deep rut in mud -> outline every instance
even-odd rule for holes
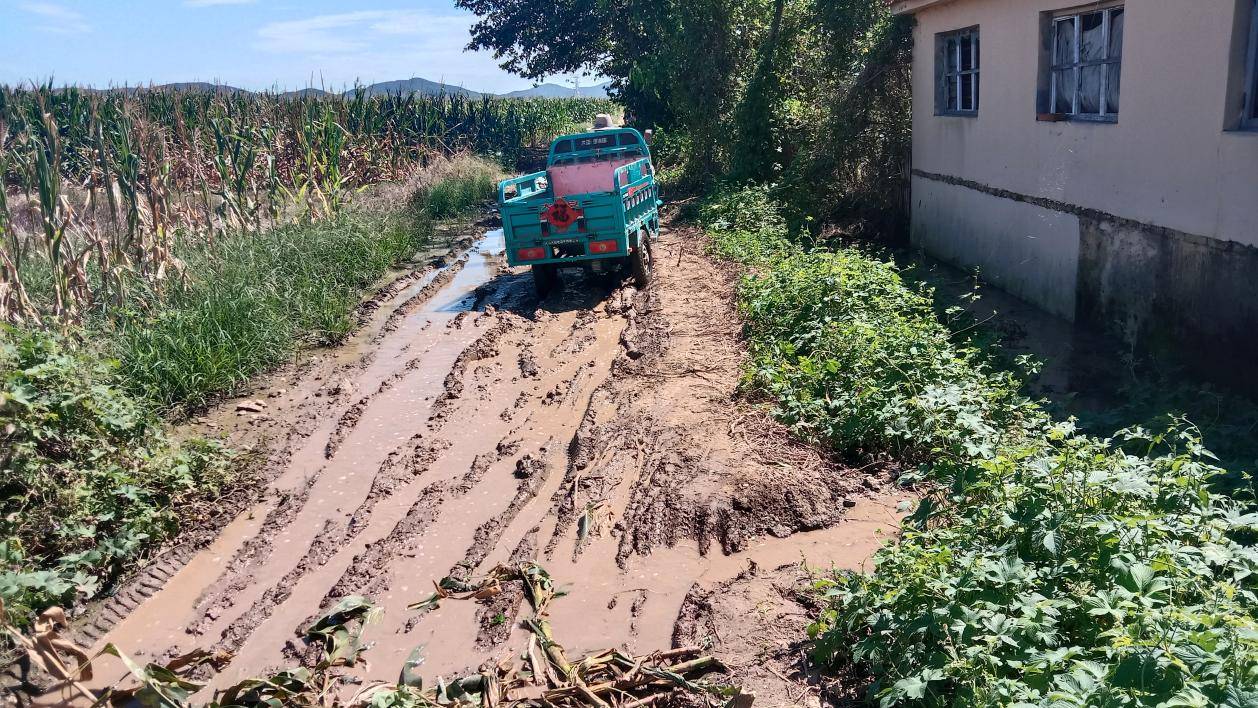
[[[358,680],[393,680],[415,646],[428,644],[425,676],[449,675],[520,650],[523,593],[510,587],[484,604],[450,603],[424,615],[407,609],[445,575],[478,576],[501,562],[538,560],[568,593],[550,607],[551,623],[572,654],[619,645],[638,652],[670,648],[676,630],[737,655],[748,647],[722,647],[720,636],[695,637],[694,598],[736,577],[752,563],[774,568],[804,559],[817,566],[859,567],[896,527],[896,497],[884,489],[887,475],[839,468],[789,437],[735,395],[742,356],[732,298],[732,277],[700,252],[693,233],[667,232],[658,247],[658,283],[643,293],[608,275],[567,275],[566,287],[539,304],[527,274],[504,267],[500,232],[491,232],[460,256],[405,276],[363,307],[364,325],[349,343],[276,374],[248,398],[264,401],[261,414],[224,404],[201,423],[262,451],[268,484],[263,495],[196,553],[182,551],[120,594],[126,605],[108,604],[77,629],[85,643],[113,643],[145,662],[202,647],[228,650],[236,656],[205,691],[303,661],[302,629],[321,611],[345,595],[366,594],[384,609],[383,620],[368,629],[367,663],[351,670]],[[93,685],[106,686],[124,673],[121,665],[100,659]]]

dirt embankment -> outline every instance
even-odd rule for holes
[[[266,495],[247,507],[208,544],[177,549],[77,627],[83,644],[112,642],[146,662],[204,646],[229,651],[235,659],[209,681],[212,689],[303,660],[302,630],[319,612],[347,594],[370,595],[384,610],[383,621],[368,630],[367,664],[354,669],[346,681],[393,680],[415,646],[429,645],[424,674],[433,679],[520,651],[523,593],[512,587],[483,604],[454,603],[424,614],[408,610],[444,575],[476,576],[503,562],[537,559],[568,593],[550,607],[551,623],[572,654],[619,644],[638,652],[669,648],[676,641],[704,645],[727,657],[737,679],[762,695],[757,706],[816,704],[819,693],[795,673],[801,611],[779,588],[799,573],[745,574],[749,564],[772,569],[805,560],[815,566],[860,567],[896,526],[896,497],[876,471],[843,469],[800,444],[735,394],[742,361],[731,274],[703,254],[697,234],[674,230],[657,247],[657,283],[643,293],[609,276],[568,275],[565,289],[540,303],[526,274],[503,266],[500,235],[480,240],[464,256],[407,277],[372,300],[362,330],[344,347],[322,353],[264,382],[240,411],[233,401],[200,422],[265,455]],[[101,659],[93,683],[102,687],[123,674],[123,666]],[[738,616],[782,619],[773,632],[756,634]]]

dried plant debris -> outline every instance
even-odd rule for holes
[[[535,615],[543,615],[551,599],[562,596],[562,591],[557,591],[548,573],[536,562],[527,562],[515,566],[499,565],[484,577],[470,581],[451,576],[442,579],[436,586],[435,592],[424,600],[410,605],[410,609],[425,611],[436,609],[443,599],[471,600],[488,600],[500,594],[504,583],[516,581],[523,583]]]
[[[67,627],[65,611],[58,607],[49,608],[39,615],[29,636],[23,634],[13,625],[0,602],[0,630],[10,638],[17,648],[25,652],[23,678],[27,680],[32,669],[41,671],[54,679],[51,689],[68,688],[92,706],[106,705],[174,706],[187,705],[192,694],[202,687],[186,677],[201,666],[223,667],[231,657],[225,654],[199,650],[175,658],[163,665],[151,664],[141,666],[112,644],[108,644],[93,656],[62,635]],[[111,688],[98,695],[87,688],[83,682],[93,679],[92,662],[102,655],[111,655],[119,658],[127,668],[132,685],[125,688]]]
[[[731,687],[705,680],[706,675],[727,671],[720,661],[694,646],[636,656],[612,648],[572,661],[555,637],[545,614],[550,602],[563,595],[544,568],[534,562],[498,566],[484,577],[466,581],[449,576],[438,583],[432,596],[410,607],[423,611],[436,610],[444,600],[489,600],[499,595],[506,583],[521,583],[533,612],[521,625],[529,630],[526,644],[516,657],[484,664],[478,672],[452,679],[442,678],[427,686],[421,673],[427,648],[418,646],[403,665],[397,683],[372,683],[347,696],[342,675],[362,662],[364,630],[379,618],[381,610],[365,597],[353,596],[340,600],[306,628],[306,639],[318,658],[305,667],[285,670],[264,678],[251,678],[217,692],[205,708],[238,708],[304,706],[313,708],[544,707],[634,708],[677,705],[746,708],[753,698]],[[93,657],[60,636],[64,616],[56,609],[43,613],[33,636],[25,636],[5,620],[3,628],[28,655],[32,664],[72,688],[91,705],[187,706],[204,684],[192,678],[204,667],[221,668],[231,655],[198,651],[162,664],[139,665],[111,644]],[[79,682],[90,679],[92,661],[104,653],[119,657],[129,669],[128,685],[93,693]]]
[[[701,656],[699,648],[687,648],[638,657],[611,650],[590,655],[575,663],[568,663],[561,648],[552,638],[542,638],[537,633],[543,624],[536,621],[521,662],[507,661],[472,675],[449,681],[440,681],[432,688],[404,684],[375,686],[365,689],[351,701],[350,706],[554,706],[620,708],[654,705],[667,705],[666,700],[681,694],[700,700],[699,705],[730,705],[740,697],[736,689],[704,682],[698,677],[724,669],[715,657]]]
[[[363,649],[361,638],[365,626],[377,620],[381,612],[370,600],[360,596],[350,596],[341,600],[308,628],[306,634],[307,640],[318,642],[324,656],[316,666],[323,668],[342,666],[355,666]]]

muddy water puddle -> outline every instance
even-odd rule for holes
[[[301,664],[305,655],[304,628],[324,610],[346,595],[367,595],[383,609],[382,619],[367,629],[366,662],[349,671],[361,681],[396,681],[400,667],[417,646],[427,645],[426,677],[449,676],[519,652],[528,607],[517,594],[487,604],[448,602],[425,614],[407,608],[427,597],[440,577],[485,575],[497,564],[538,560],[567,593],[549,608],[555,631],[572,653],[621,645],[640,652],[669,648],[677,615],[692,588],[728,581],[752,564],[770,568],[790,563],[859,568],[897,526],[896,499],[878,491],[854,500],[844,522],[808,532],[751,538],[730,556],[715,545],[701,553],[697,537],[672,532],[667,543],[626,553],[625,541],[659,485],[683,483],[653,477],[669,440],[682,440],[692,458],[751,459],[743,444],[720,432],[683,439],[691,418],[711,418],[737,380],[737,357],[691,381],[660,370],[677,364],[646,364],[675,332],[683,362],[732,356],[725,349],[709,350],[690,330],[702,331],[710,316],[686,306],[680,310],[691,322],[667,322],[660,298],[695,297],[694,283],[712,283],[707,273],[691,274],[693,282],[663,278],[652,296],[619,284],[614,278],[565,274],[565,290],[539,304],[526,274],[505,268],[502,231],[488,232],[457,258],[392,289],[353,339],[292,376],[261,422],[274,432],[267,493],[96,644],[111,642],[143,661],[159,661],[200,647],[230,652],[235,659],[213,677],[197,699],[242,679]],[[651,523],[680,526],[706,505],[718,510],[730,482],[720,481],[693,500]],[[92,686],[102,688],[124,675],[121,663],[100,659]],[[694,390],[705,390],[700,405],[688,400]]]
[[[552,603],[551,619],[557,636],[572,638],[570,647],[576,654],[622,644],[639,653],[671,646],[674,624],[685,597],[695,584],[708,588],[732,579],[753,564],[766,569],[791,564],[800,564],[809,568],[860,570],[885,540],[893,536],[902,514],[897,512],[894,496],[859,500],[848,521],[833,527],[782,538],[761,538],[739,553],[728,555],[717,553],[701,554],[696,543],[686,541],[670,548],[655,549],[649,556],[631,558],[623,570],[614,564],[616,549],[613,543],[597,543],[585,551],[577,562],[554,560],[547,567],[556,578],[568,579],[569,595]]]
[[[425,315],[430,316],[436,313],[453,314],[472,311],[478,300],[476,291],[490,281],[502,262],[497,258],[503,254],[505,246],[503,230],[499,229],[490,232],[474,244],[468,255],[468,262],[444,291],[420,312]]]

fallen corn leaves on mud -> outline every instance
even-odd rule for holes
[[[536,563],[497,567],[487,576],[471,582],[445,577],[434,594],[413,608],[432,612],[445,600],[485,600],[502,593],[504,583],[521,584],[534,614],[524,622],[530,632],[521,655],[482,665],[477,672],[426,687],[419,669],[425,660],[425,647],[417,647],[403,664],[397,682],[375,682],[348,692],[340,682],[341,671],[361,663],[366,630],[379,619],[380,610],[364,597],[345,597],[306,629],[305,635],[316,655],[310,665],[245,680],[216,692],[208,706],[254,706],[277,705],[368,707],[373,706],[586,706],[628,708],[669,704],[670,699],[683,694],[708,705],[750,706],[750,699],[731,687],[700,678],[727,670],[714,656],[703,655],[700,647],[687,647],[636,657],[613,648],[571,661],[546,620],[546,608],[558,593],[548,573]],[[204,685],[193,678],[204,667],[220,667],[232,661],[231,655],[198,650],[161,664],[140,665],[110,643],[92,657],[61,636],[67,620],[58,607],[41,614],[33,636],[27,638],[6,623],[4,627],[26,651],[32,662],[87,700],[114,705],[184,705]],[[105,655],[115,656],[126,664],[130,675],[96,695],[81,683],[92,678],[92,660]]]
[[[731,672],[719,682],[756,693],[756,706],[821,705],[824,691],[801,658],[807,607],[798,600],[799,571],[746,572],[788,566],[860,568],[899,524],[893,468],[846,469],[793,440],[736,392],[745,356],[733,304],[733,275],[704,254],[702,235],[678,230],[663,235],[656,284],[640,292],[613,276],[568,271],[564,289],[539,303],[526,273],[504,267],[500,234],[492,234],[388,285],[364,306],[360,331],[344,346],[305,357],[197,421],[196,432],[218,434],[260,459],[266,485],[250,502],[225,510],[222,527],[168,548],[109,600],[72,619],[60,635],[98,656],[82,689],[97,695],[132,673],[118,653],[143,666],[189,661],[186,703],[203,704],[257,676],[282,676],[295,687],[310,677],[330,677],[311,701],[350,701],[359,691],[397,684],[401,666],[425,678],[425,690],[461,690],[491,679],[508,694],[527,668],[502,663],[526,655],[530,641],[545,653],[544,627],[573,661],[588,686],[620,681],[641,661],[636,680],[671,670],[688,683],[721,660]],[[347,625],[372,622],[352,661],[319,674],[314,668],[336,653],[306,631],[348,598],[361,598],[373,608]],[[473,591],[477,580],[526,567],[545,567],[565,594],[535,614],[534,597],[522,581],[503,576]],[[14,699],[38,704],[89,703],[75,688],[35,673]],[[446,578],[444,592],[481,594],[472,602],[439,601],[439,612],[421,607],[434,578]],[[566,701],[581,691],[547,679],[528,690],[562,691]],[[595,692],[609,706],[633,702]]]

